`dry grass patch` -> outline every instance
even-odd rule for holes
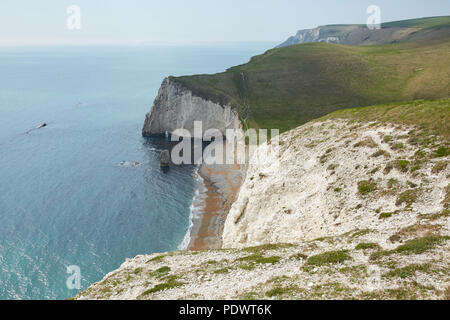
[[[416,223],[416,224],[403,228],[389,238],[390,242],[397,242],[413,237],[421,237],[430,235],[435,233],[441,229],[441,225],[436,225],[424,224]]]
[[[366,138],[362,140],[355,144],[354,143],[354,147],[361,147],[376,148],[378,146],[374,140],[370,137],[366,137]]]

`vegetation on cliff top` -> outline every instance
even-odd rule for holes
[[[411,132],[411,138],[415,138],[419,143],[421,138],[425,138],[431,135],[438,135],[444,138],[447,142],[450,141],[450,98],[446,98],[428,101],[421,100],[403,103],[395,103],[343,110],[340,110],[326,116],[322,119],[333,119],[342,118],[365,122],[376,121],[380,123],[392,123],[402,125],[414,126],[422,131],[416,136]],[[443,152],[445,147],[443,146],[436,149],[436,156]]]

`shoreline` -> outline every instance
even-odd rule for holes
[[[190,241],[186,250],[197,251],[213,249],[218,249],[222,247],[222,236],[225,220],[232,205],[237,198],[243,179],[243,173],[242,166],[237,164],[233,165],[208,165],[204,164],[199,167],[198,173],[203,180],[203,190],[199,190],[203,193],[203,208],[200,215],[191,217],[193,225],[190,234]]]

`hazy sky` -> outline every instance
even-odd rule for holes
[[[367,19],[366,8],[373,4],[381,7],[381,18],[383,22],[428,16],[450,15],[450,0],[444,0],[323,0],[219,0],[54,0],[0,0],[0,45],[67,44],[91,44],[161,42],[177,43],[204,42],[267,41],[281,42],[300,29],[311,28],[319,25],[339,23],[365,23]],[[68,15],[66,11],[70,5],[78,5],[81,10],[81,30],[69,31],[66,25]]]

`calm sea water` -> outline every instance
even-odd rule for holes
[[[81,268],[83,290],[117,267],[126,259],[141,254],[174,250],[182,243],[190,224],[190,208],[196,189],[195,168],[190,166],[174,167],[167,173],[162,173],[159,167],[159,151],[168,144],[163,138],[141,138],[141,127],[163,78],[168,75],[177,75],[220,72],[231,66],[247,62],[250,57],[275,45],[254,43],[207,46],[77,47],[67,48],[0,48],[0,299],[63,299],[74,295],[79,291],[66,288],[67,266],[75,265]],[[31,131],[44,122],[49,126]]]

